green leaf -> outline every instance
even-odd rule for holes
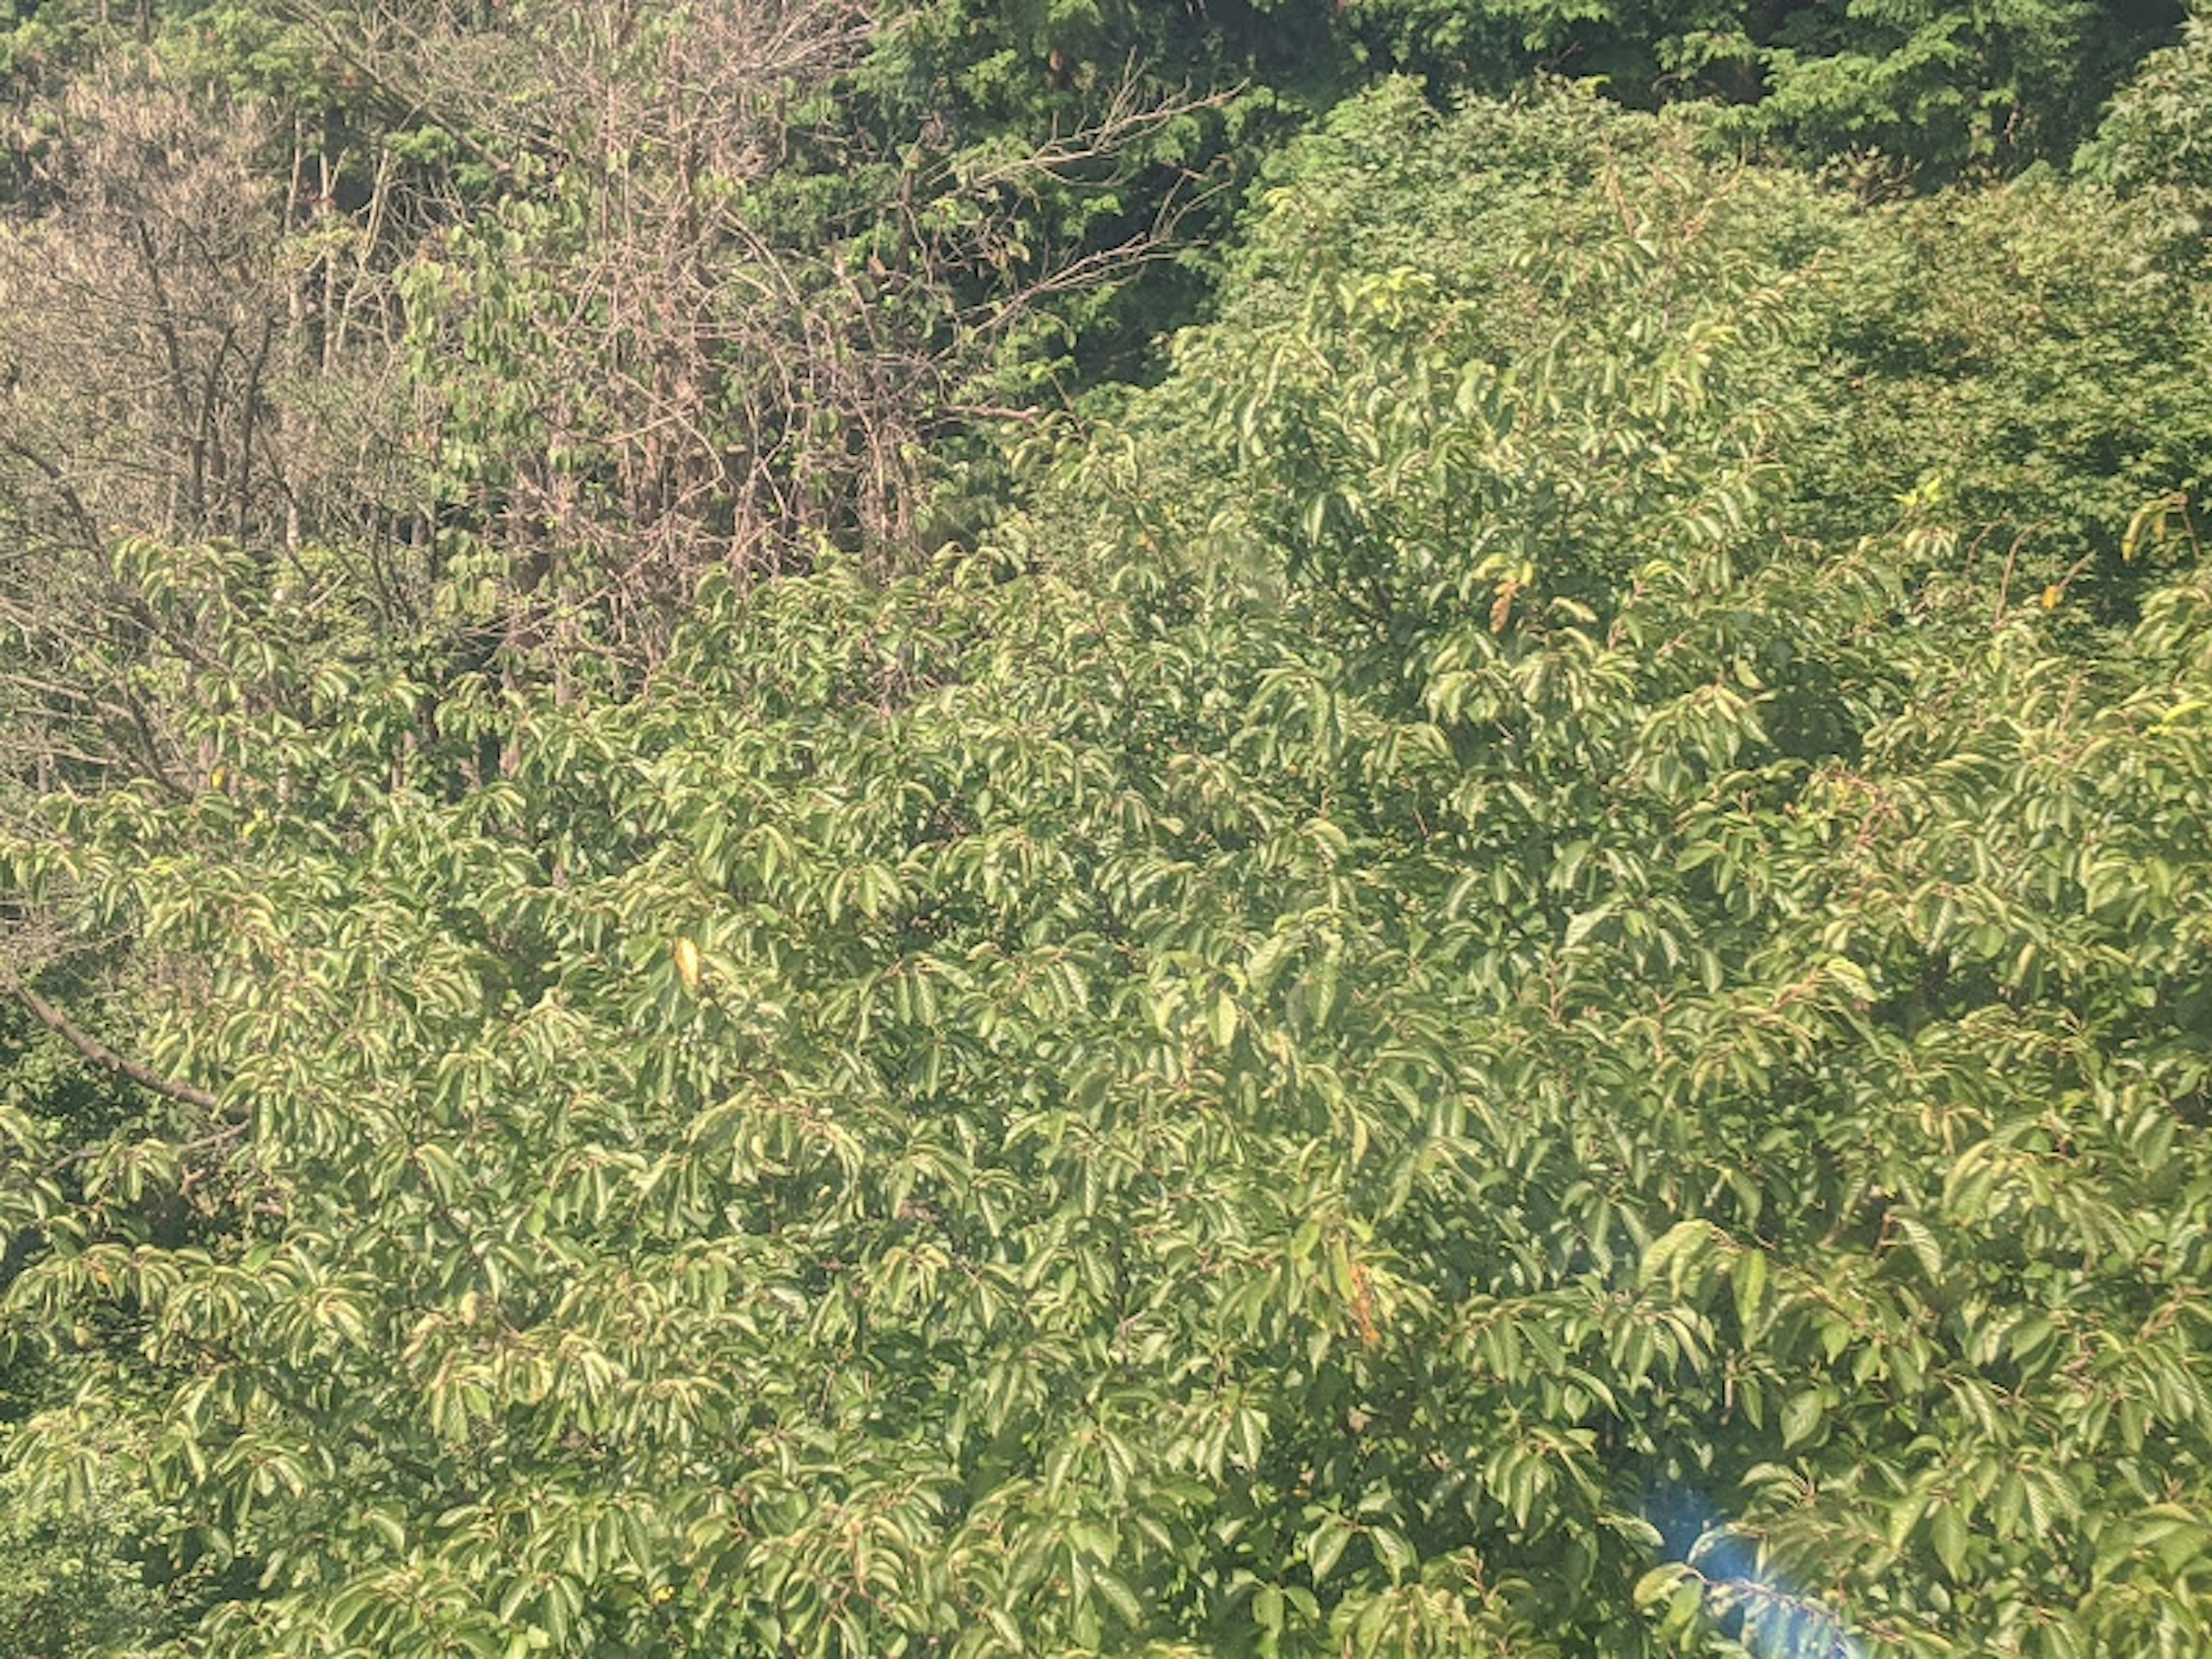
[[[1818,1388],[1801,1390],[1784,1403],[1778,1419],[1784,1446],[1793,1447],[1810,1439],[1818,1430],[1824,1413],[1825,1402]]]
[[[1304,1550],[1315,1585],[1322,1583],[1334,1568],[1357,1529],[1349,1522],[1334,1515],[1327,1516],[1305,1537]]]

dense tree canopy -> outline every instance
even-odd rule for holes
[[[2101,100],[2173,20],[2081,7],[1926,16],[1433,7],[538,6],[17,8],[12,215],[0,235],[0,1645],[29,1656],[1486,1656],[2188,1654],[2212,1637],[2212,577],[2197,540],[2212,408],[2195,28]]]

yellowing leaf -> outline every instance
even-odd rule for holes
[[[1215,994],[1208,1021],[1209,1030],[1218,1048],[1227,1049],[1234,1040],[1238,1023],[1238,1009],[1232,997],[1224,990]]]
[[[673,954],[678,975],[688,990],[696,991],[700,983],[702,969],[702,958],[699,945],[689,937],[678,936],[673,942]]]
[[[1489,614],[1489,627],[1493,635],[1502,633],[1509,623],[1514,602],[1521,585],[1510,580],[1499,586]]]

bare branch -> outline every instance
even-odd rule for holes
[[[79,1028],[26,981],[0,969],[0,989],[13,994],[42,1024],[69,1043],[89,1061],[158,1095],[214,1113],[221,1111],[221,1103],[214,1094],[194,1085],[163,1075],[149,1067],[123,1056]]]

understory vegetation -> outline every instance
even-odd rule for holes
[[[806,1656],[808,1659],[2183,1656],[2212,1649],[2212,605],[2201,499],[2212,456],[2212,33],[2170,8],[2104,0],[1986,8],[1117,0],[21,0],[0,15],[0,1652],[34,1659]]]

